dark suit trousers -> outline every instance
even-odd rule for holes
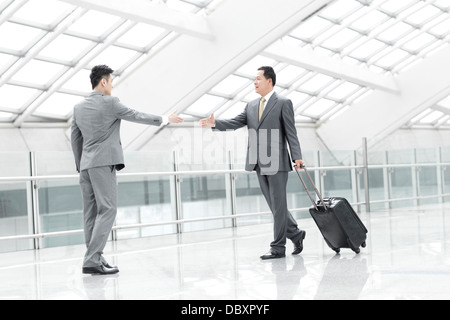
[[[288,210],[287,203],[286,190],[289,172],[278,172],[277,174],[265,176],[260,174],[260,170],[257,169],[257,174],[259,181],[260,187],[273,214],[274,220],[274,240],[271,244],[271,250],[283,254],[285,253],[286,239],[290,239],[294,242],[299,240],[300,232],[297,223],[290,212]]]

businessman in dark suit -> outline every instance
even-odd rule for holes
[[[274,220],[274,240],[271,244],[271,250],[260,258],[264,260],[281,258],[285,257],[286,239],[290,239],[294,245],[293,255],[299,255],[303,250],[303,241],[306,235],[305,231],[299,229],[297,223],[287,208],[286,188],[288,179],[288,174],[292,169],[294,162],[296,168],[301,168],[303,164],[301,149],[297,134],[293,105],[290,100],[278,95],[274,90],[276,83],[276,74],[272,67],[261,67],[258,72],[254,83],[257,94],[261,95],[261,99],[254,100],[247,105],[243,113],[231,120],[216,120],[213,113],[210,118],[200,120],[201,127],[208,127],[218,131],[235,130],[247,126],[249,133],[246,171],[256,171],[261,189],[273,214]],[[289,155],[288,144],[290,151]]]

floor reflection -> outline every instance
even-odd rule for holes
[[[302,227],[307,230],[304,252],[299,256],[288,255],[283,259],[262,262],[258,257],[267,251],[267,246],[272,240],[272,228],[271,224],[163,236],[108,243],[104,257],[120,267],[121,273],[111,276],[89,276],[81,274],[81,267],[85,246],[76,246],[0,254],[0,299],[48,300],[57,299],[114,300],[140,299],[189,300],[205,299],[220,300],[315,300],[344,299],[348,300],[367,299],[449,299],[450,231],[450,205],[422,207],[418,210],[398,210],[379,212],[361,216],[369,231],[367,245],[358,256],[350,250],[342,250],[340,255],[336,255],[324,242],[320,232],[312,220],[302,220]],[[287,253],[292,249],[292,244],[288,244]]]
[[[352,258],[344,257],[340,255],[336,255],[329,260],[324,272],[323,276],[314,299],[317,300],[354,300],[358,299],[369,277],[367,262],[366,258],[360,255],[356,255]]]
[[[287,259],[271,260],[264,262],[270,264],[272,271],[275,276],[275,281],[277,290],[277,299],[282,300],[293,300],[295,297],[300,287],[301,280],[307,273],[304,263],[304,258],[301,256],[297,256],[293,258],[294,262],[293,266],[288,266]]]
[[[94,275],[83,275],[82,279],[84,291],[88,300],[116,300],[120,299],[119,282],[119,273],[114,275],[108,275],[104,276]]]

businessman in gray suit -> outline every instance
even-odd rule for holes
[[[261,99],[250,102],[242,113],[233,119],[227,120],[216,120],[213,113],[210,118],[200,120],[201,127],[209,127],[219,131],[234,130],[247,126],[249,133],[246,171],[256,171],[261,189],[273,214],[274,220],[274,238],[269,252],[261,256],[262,260],[275,259],[285,257],[286,239],[290,239],[294,245],[293,255],[299,255],[303,250],[303,241],[306,235],[305,231],[299,229],[297,223],[287,208],[286,189],[288,178],[288,174],[292,169],[294,163],[297,168],[301,168],[303,164],[301,149],[296,130],[293,106],[291,101],[277,94],[274,90],[276,83],[276,74],[272,67],[261,67],[258,71],[254,84],[257,93],[261,95]],[[289,144],[290,155],[287,148]]]
[[[157,116],[136,111],[128,108],[121,103],[118,98],[110,96],[113,88],[113,70],[107,66],[101,65],[93,68],[90,76],[93,92],[83,101],[74,107],[71,137],[71,141],[77,170],[80,174],[80,184],[83,202],[84,226],[85,238],[87,249],[84,259],[82,270],[84,274],[114,274],[120,272],[116,266],[110,266],[103,256],[103,252],[114,223],[117,212],[117,187],[116,172],[125,168],[124,157],[120,137],[120,130],[121,120],[129,121],[147,125],[159,126],[169,123],[180,123],[184,120],[176,116],[176,111],[168,117]]]

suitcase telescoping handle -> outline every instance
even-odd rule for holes
[[[326,205],[320,193],[315,185],[315,184],[308,171],[306,168],[306,166],[302,165],[302,169],[304,170],[308,177],[313,187],[321,202],[324,207],[325,211],[327,211],[328,210]],[[319,211],[319,209],[314,199],[311,195],[303,178],[301,175],[300,170],[297,168],[295,168],[296,171],[306,191],[314,206],[317,211]]]

